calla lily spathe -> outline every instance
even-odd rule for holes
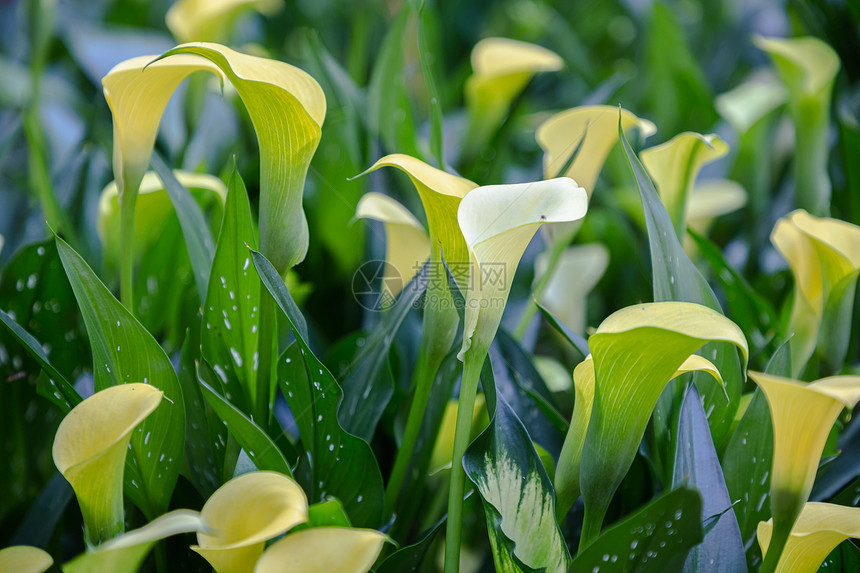
[[[306,496],[298,484],[286,475],[267,471],[243,474],[229,481],[216,491],[203,506],[201,517],[209,532],[198,532],[198,544],[191,548],[206,559],[218,573],[245,573],[252,571],[264,548],[265,542],[308,520],[308,505]]]
[[[198,512],[190,510],[175,510],[161,516],[141,528],[123,534],[81,555],[63,566],[64,573],[137,573],[144,559],[157,541],[173,535],[204,530],[205,526]]]
[[[424,228],[411,212],[393,198],[376,192],[369,192],[361,198],[356,208],[356,217],[375,220],[384,223],[386,239],[386,250],[385,259],[388,264],[384,271],[383,282],[390,290],[390,297],[396,297],[400,291],[419,271],[430,255],[430,242]]]
[[[520,184],[485,186],[471,191],[463,200],[458,211],[458,221],[469,250],[470,276],[467,290],[463,344],[459,355],[461,359],[474,343],[478,355],[484,355],[493,339],[502,317],[514,275],[523,253],[536,232],[544,223],[571,222],[585,217],[588,203],[586,191],[570,178],[561,177],[551,180]]]
[[[583,446],[580,476],[580,486],[585,508],[582,543],[585,548],[598,534],[611,499],[632,464],[652,411],[665,386],[689,357],[706,343],[712,341],[725,341],[737,346],[746,362],[748,355],[747,341],[739,327],[720,313],[701,305],[683,302],[658,302],[627,307],[608,316],[588,341],[593,356],[595,376],[594,402]]]
[[[12,546],[0,550],[0,571],[22,573],[43,573],[49,569],[53,563],[53,558],[45,551],[36,547],[28,546]]]
[[[805,504],[792,530],[776,569],[776,573],[816,573],[825,559],[838,545],[847,539],[860,537],[860,508],[824,503],[812,502]],[[758,524],[757,537],[762,552],[766,557],[773,529],[772,519]]]
[[[777,222],[771,235],[771,241],[788,262],[795,280],[793,303],[787,334],[794,336],[789,340],[793,375],[798,377],[809,359],[817,349],[832,369],[839,369],[845,356],[850,335],[850,321],[857,278],[860,273],[860,227],[835,219],[814,217],[802,210],[797,210]]]
[[[256,10],[265,15],[271,15],[283,9],[283,0],[178,0],[171,5],[166,15],[166,22],[168,27],[179,42],[226,42],[233,24],[237,17],[245,11]]]
[[[123,531],[123,480],[125,461],[132,432],[161,402],[163,392],[148,384],[134,383],[113,386],[94,394],[76,406],[60,423],[53,445],[53,459],[57,468],[69,482],[75,492],[84,519],[88,541],[94,544],[106,541]]]
[[[118,64],[102,80],[105,97],[113,114],[114,136],[114,174],[119,186],[120,203],[133,209],[138,187],[149,163],[159,122],[167,102],[180,82],[196,71],[206,71],[232,83],[246,107],[257,134],[261,159],[260,242],[262,251],[282,274],[305,258],[308,242],[307,222],[301,207],[302,193],[309,163],[318,145],[326,109],[325,97],[318,83],[307,73],[286,63],[240,53],[221,45],[210,43],[191,43],[178,46],[156,59],[155,55],[134,58]]]
[[[595,383],[594,359],[590,355],[576,366],[573,373],[575,398],[571,423],[562,448],[555,474],[554,484],[557,497],[556,511],[560,521],[573,504],[580,493],[580,469],[582,458],[582,453],[591,416],[594,399]],[[703,371],[709,373],[722,385],[724,384],[720,373],[712,363],[701,356],[693,354],[688,357],[671,378],[693,371]],[[631,404],[632,409],[639,406]]]
[[[467,79],[465,87],[465,97],[470,116],[471,122],[468,138],[476,144],[484,144],[493,130],[499,126],[513,101],[526,86],[532,77],[537,73],[558,71],[563,67],[563,61],[557,54],[537,45],[505,38],[492,37],[482,40],[476,44],[471,53],[472,75]]]
[[[774,523],[777,557],[793,525],[809,496],[827,438],[839,414],[846,408],[852,409],[860,399],[860,376],[838,376],[821,379],[809,384],[791,379],[750,371],[749,375],[763,391],[769,405],[774,435],[773,462],[771,472],[771,506]]]
[[[376,530],[339,527],[317,527],[292,533],[275,543],[264,552],[253,569],[254,573],[367,573],[378,557],[388,537]]]
[[[692,132],[685,132],[674,137],[665,143],[642,151],[641,158],[643,164],[649,173],[673,223],[680,239],[686,234],[686,219],[690,203],[696,197],[693,188],[697,175],[703,166],[728,154],[728,145],[715,134],[703,135]]]

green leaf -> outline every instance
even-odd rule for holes
[[[523,571],[516,563],[521,563],[530,569],[540,569],[549,572],[566,572],[571,559],[555,518],[555,500],[551,482],[525,428],[504,398],[498,395],[494,418],[491,424],[470,446],[463,460],[464,467],[468,476],[476,485],[484,502],[496,570],[502,572]]]
[[[243,412],[250,413],[257,394],[260,287],[259,278],[252,268],[247,246],[256,247],[256,237],[246,188],[234,165],[229,181],[224,215],[213,262],[203,309],[201,340],[202,355],[218,375],[222,389],[221,395]]]
[[[313,504],[308,507],[308,525],[312,527],[350,527],[352,526],[340,500],[334,498],[330,498],[325,501],[319,503]]]
[[[199,206],[191,194],[179,181],[158,153],[152,153],[152,167],[159,176],[172,203],[180,223],[194,274],[195,282],[201,301],[205,299],[207,285],[209,281],[209,272],[215,252],[215,247],[211,231]]]
[[[442,526],[445,522],[446,518],[442,518],[427,531],[421,537],[418,541],[410,545],[400,548],[387,557],[376,569],[376,573],[414,573],[419,571],[426,557],[438,535],[442,530]]]
[[[277,446],[260,427],[213,389],[205,383],[201,381],[200,385],[203,396],[240,445],[246,452],[259,471],[275,471],[293,477],[288,463],[283,454]]]
[[[687,486],[699,491],[702,497],[702,514],[703,522],[708,516],[719,515],[712,529],[706,532],[702,543],[692,548],[684,565],[684,571],[743,571],[746,565],[743,543],[735,513],[729,510],[732,505],[699,395],[694,386],[690,386],[681,403],[676,443],[672,488]]]
[[[405,286],[393,307],[387,310],[381,319],[365,339],[365,343],[354,358],[344,382],[344,396],[338,412],[340,424],[345,430],[369,442],[372,438],[379,420],[394,393],[394,388],[388,372],[388,355],[395,336],[408,313],[412,310],[428,284],[429,264]]]
[[[338,407],[343,395],[341,388],[327,368],[313,353],[307,343],[307,329],[304,319],[292,299],[284,283],[273,266],[261,253],[251,250],[252,259],[262,281],[287,319],[296,341],[292,353],[288,350],[278,363],[279,375],[287,402],[296,420],[304,448],[311,456],[301,456],[302,463],[309,463],[310,483],[303,484],[310,500],[324,500],[327,495],[333,495],[343,502],[352,521],[358,526],[376,525],[381,518],[383,495],[382,476],[372,450],[367,442],[345,431],[338,422]],[[304,363],[304,369],[298,368],[298,357]]]
[[[550,311],[539,303],[536,303],[536,305],[552,328],[561,334],[572,347],[579,352],[583,359],[591,353],[588,346],[587,340],[575,332],[568,326],[562,322]]]
[[[707,282],[686,254],[676,234],[671,220],[642,164],[636,156],[619,127],[620,136],[627,159],[640,193],[647,226],[652,266],[654,301],[681,301],[701,304],[722,313],[719,302]],[[738,406],[744,376],[736,351],[731,344],[723,342],[712,342],[701,349],[700,354],[712,362],[720,372],[725,382],[725,390],[717,387],[699,373],[692,378],[704,399],[704,404],[714,442],[719,444],[729,430]],[[668,440],[666,423],[671,417],[670,412],[676,400],[677,384],[673,384],[660,400],[655,411],[655,430],[659,449],[664,450]]]
[[[117,301],[78,254],[57,236],[56,243],[62,263],[76,296],[86,325],[93,351],[94,374],[96,391],[120,384],[141,382],[148,383],[164,392],[164,399],[158,407],[132,434],[130,455],[127,459],[125,478],[125,493],[150,519],[165,512],[175,485],[182,456],[185,434],[185,417],[183,397],[175,371],[164,351],[124,306]]]
[[[581,550],[572,563],[572,571],[598,571],[602,573],[662,573],[668,571],[681,571],[689,550],[703,540],[701,517],[702,513],[702,503],[699,494],[694,490],[682,487],[668,492],[624,520],[609,528],[588,547]]]

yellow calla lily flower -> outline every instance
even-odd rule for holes
[[[537,230],[545,223],[568,222],[580,219],[585,216],[588,201],[586,191],[570,178],[563,177],[540,182],[480,187],[470,192],[463,200],[458,211],[458,220],[469,251],[471,271],[466,297],[464,340],[459,356],[463,358],[472,345],[476,344],[481,360],[493,339],[501,319],[520,258]]]
[[[683,238],[686,232],[686,216],[694,183],[700,170],[704,165],[728,154],[728,145],[716,135],[702,135],[691,131],[679,134],[663,144],[642,151],[641,158],[643,164],[649,173],[674,225],[679,238]]]
[[[603,321],[589,341],[594,363],[595,377],[594,401],[582,451],[580,484],[585,510],[581,547],[586,547],[597,537],[610,501],[632,463],[652,412],[663,389],[689,357],[707,342],[720,341],[732,343],[740,349],[746,362],[748,355],[748,345],[740,328],[720,313],[701,305],[683,302],[658,302],[627,307],[616,312]]]
[[[114,171],[122,212],[123,251],[129,254],[134,220],[134,211],[138,188],[149,163],[160,119],[166,105],[177,86],[189,75],[198,71],[207,71],[230,81],[247,109],[257,134],[261,160],[260,194],[260,248],[281,274],[304,259],[308,244],[307,222],[301,205],[303,188],[310,161],[319,143],[326,107],[324,94],[318,83],[304,71],[285,63],[240,53],[214,43],[191,43],[179,45],[154,62],[155,56],[144,56],[130,59],[115,66],[102,80],[105,97],[112,112],[114,131]],[[124,303],[131,301],[131,269],[125,265],[120,279]]]
[[[845,355],[850,334],[850,316],[857,276],[860,272],[860,227],[835,219],[815,217],[800,209],[778,221],[771,235],[771,241],[788,262],[795,280],[792,311],[789,323],[791,358],[793,375],[798,376],[816,349],[832,368],[839,368]]]
[[[824,503],[810,502],[805,504],[792,530],[776,569],[776,573],[815,573],[831,551],[848,538],[860,538],[860,508]],[[772,519],[765,522],[758,522],[757,537],[763,555],[766,556],[772,535],[773,525]]]
[[[161,516],[141,528],[125,533],[107,542],[63,565],[63,573],[137,573],[144,559],[157,541],[173,535],[204,530],[205,526],[198,512],[190,510],[175,510]]]
[[[825,443],[833,425],[843,409],[854,407],[860,399],[860,376],[839,376],[824,378],[809,384],[787,378],[750,371],[749,375],[763,391],[770,409],[774,435],[774,445],[771,475],[771,507],[774,520],[776,547],[775,556],[765,562],[774,567],[791,529],[811,491]]]
[[[540,303],[561,319],[563,323],[582,335],[586,326],[586,297],[602,277],[609,263],[609,251],[601,242],[567,247],[561,255],[557,265],[539,297]],[[544,252],[538,256],[535,265],[535,283],[539,282],[549,266],[550,253]]]
[[[166,22],[174,37],[180,42],[223,42],[227,40],[233,23],[241,13],[250,10],[256,10],[265,15],[271,15],[283,9],[283,0],[177,0],[169,9],[166,16]]]
[[[537,45],[505,38],[485,38],[476,44],[471,53],[471,62],[474,73],[465,82],[465,97],[471,120],[471,125],[467,136],[472,149],[486,142],[493,130],[499,126],[514,99],[526,86],[532,77],[537,73],[558,71],[563,67],[563,61],[557,54]]]
[[[368,573],[389,537],[375,530],[338,527],[316,527],[289,534],[269,547],[258,561],[253,573]]]
[[[788,105],[795,127],[795,159],[794,163],[795,205],[818,215],[826,215],[829,211],[831,185],[827,170],[829,148],[828,137],[831,92],[840,64],[837,54],[830,46],[817,38],[809,37],[791,39],[755,37],[753,42],[770,56],[782,81],[789,91]]]
[[[201,512],[201,517],[210,531],[197,533],[198,544],[190,548],[205,558],[218,573],[246,573],[253,570],[255,564],[262,553],[266,542],[308,519],[308,505],[306,496],[298,484],[286,475],[267,471],[243,474],[227,482],[208,499]]]
[[[390,289],[389,295],[393,298],[397,296],[402,288],[417,274],[430,255],[430,244],[429,239],[421,223],[401,204],[389,196],[370,191],[361,198],[356,209],[356,217],[372,219],[384,223],[386,238],[386,250],[385,259],[388,264],[385,269],[383,279],[384,288]]]
[[[30,546],[12,546],[0,550],[0,571],[22,573],[42,573],[48,570],[53,563],[53,559],[48,553],[41,549]]]
[[[75,492],[84,520],[88,540],[93,544],[109,540],[123,531],[123,480],[125,461],[132,432],[161,402],[163,392],[148,384],[134,383],[110,387],[94,394],[76,406],[60,423],[54,440],[52,453],[55,465],[69,482]]]
[[[788,92],[777,77],[769,70],[759,70],[744,82],[731,90],[715,98],[715,105],[718,111],[737,132],[742,135],[746,133],[763,117],[784,103],[788,97]]]
[[[134,240],[136,261],[144,251],[146,244],[156,236],[173,210],[172,202],[164,189],[164,185],[155,172],[149,171],[144,174],[140,186],[135,213]],[[99,202],[96,229],[102,244],[104,258],[110,264],[118,264],[120,257],[119,239],[121,232],[119,188],[115,180],[103,189]],[[219,178],[211,175],[178,170],[173,171],[179,182],[202,202],[208,204],[216,203],[223,206],[227,191],[226,184]]]
[[[571,423],[562,448],[555,474],[554,485],[556,493],[556,511],[560,521],[580,494],[580,470],[583,448],[594,402],[595,374],[593,358],[589,355],[575,367],[573,375],[575,399]],[[721,374],[711,362],[701,356],[692,354],[677,369],[672,378],[694,371],[703,371],[709,373],[722,385],[724,384]]]
[[[741,185],[733,181],[725,179],[709,179],[695,185],[689,199],[686,218],[687,218],[687,227],[703,235],[707,233],[715,218],[735,211],[743,207],[747,201],[747,193]]]

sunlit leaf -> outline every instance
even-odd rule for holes
[[[562,254],[538,301],[578,334],[584,334],[586,325],[587,315],[586,298],[600,280],[608,265],[610,255],[608,249],[600,242],[568,247]],[[550,253],[544,251],[535,261],[535,282],[546,272],[549,261]]]
[[[49,569],[53,563],[53,559],[48,553],[41,549],[29,546],[11,546],[0,550],[0,570],[4,571],[22,573],[43,573]]]
[[[665,386],[688,357],[710,340],[729,342],[741,350],[745,362],[748,355],[747,343],[743,334],[735,324],[717,312],[698,304],[678,302],[662,302],[627,307],[609,316],[599,327],[588,343],[594,359],[595,379],[594,403],[583,447],[580,481],[585,510],[584,540],[592,539],[597,533],[611,499],[633,461],[652,411]]]
[[[261,158],[260,236],[262,250],[272,257],[281,274],[304,259],[308,244],[307,223],[301,206],[302,192],[309,163],[320,138],[320,128],[325,116],[325,98],[319,85],[306,73],[285,63],[239,53],[218,44],[193,43],[181,45],[167,52],[154,63],[152,56],[143,56],[126,61],[113,68],[103,81],[105,95],[114,117],[114,173],[119,186],[120,201],[124,203],[124,192],[134,194],[148,165],[160,118],[167,102],[180,82],[195,71],[208,71],[232,83],[247,109],[257,133]]]
[[[588,203],[586,192],[571,179],[563,177],[540,182],[482,187],[473,190],[464,197],[458,211],[458,221],[469,250],[470,276],[467,289],[463,345],[460,352],[461,359],[474,343],[480,354],[486,352],[498,328],[520,258],[537,230],[543,223],[568,222],[580,219],[585,215]]]
[[[845,356],[851,333],[850,322],[857,277],[860,272],[860,227],[835,219],[815,217],[798,209],[777,222],[771,235],[772,242],[788,262],[795,280],[792,310],[787,335],[794,334],[790,341],[793,376],[798,376],[816,349],[832,368],[838,371]]]
[[[840,376],[825,378],[808,384],[787,378],[750,371],[750,376],[764,392],[770,408],[774,439],[773,462],[771,472],[771,510],[775,523],[780,552],[795,520],[809,497],[825,444],[832,427],[842,410],[854,407],[860,399],[860,376]]]
[[[683,239],[686,227],[686,219],[694,183],[700,169],[705,165],[727,154],[729,146],[715,134],[703,135],[691,132],[686,132],[680,134],[663,144],[642,151],[640,155],[641,160],[651,177],[675,227],[677,235]]]
[[[473,73],[465,82],[465,97],[471,121],[466,140],[476,146],[483,145],[499,126],[516,96],[524,89],[532,77],[537,73],[557,71],[563,67],[563,61],[556,53],[539,46],[505,38],[494,37],[484,39],[477,43],[470,54]]]
[[[179,42],[224,42],[228,40],[232,25],[238,16],[247,11],[256,10],[265,15],[270,15],[279,11],[284,6],[282,0],[179,0],[172,4],[166,15],[166,22],[168,27]]]
[[[805,504],[796,521],[776,569],[777,573],[815,573],[830,552],[846,539],[860,537],[860,508],[823,503],[811,502]],[[767,553],[773,530],[772,520],[758,524],[758,538],[763,554]]]
[[[269,547],[257,563],[253,573],[367,573],[379,555],[388,537],[375,530],[338,527],[317,527],[290,534]]]
[[[197,534],[198,545],[190,547],[205,558],[218,573],[246,573],[252,570],[263,551],[265,542],[281,534],[294,526],[307,520],[308,514],[307,498],[297,483],[285,475],[273,472],[251,472],[232,479],[216,491],[205,503],[200,515],[208,530]]]
[[[53,448],[54,463],[74,489],[84,518],[88,539],[94,543],[107,541],[124,530],[123,496],[122,491],[124,468],[132,432],[146,418],[155,411],[162,399],[164,393],[149,384],[131,383],[110,387],[95,394],[75,407],[62,421],[55,437]]]
[[[755,37],[754,41],[757,46],[769,54],[782,81],[789,91],[788,104],[795,126],[796,147],[795,152],[795,205],[819,216],[829,214],[831,187],[827,169],[829,148],[828,135],[831,92],[840,65],[838,55],[828,44],[814,37],[794,38],[790,39]]]
[[[357,217],[375,220],[384,223],[386,236],[386,265],[382,279],[385,295],[396,298],[402,288],[420,271],[423,264],[430,256],[430,243],[424,228],[406,208],[394,199],[380,193],[372,192],[364,195],[359,202],[355,212]]]
[[[147,555],[157,541],[178,534],[205,530],[206,526],[198,512],[189,510],[175,510],[159,517],[141,528],[128,532],[96,547],[62,566],[64,573],[101,573],[107,571],[115,573],[136,573]]]

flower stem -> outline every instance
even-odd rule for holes
[[[469,444],[472,424],[472,419],[481,370],[486,356],[486,351],[473,347],[465,355],[458,409],[451,469],[445,551],[445,573],[459,573],[459,559],[461,543],[463,500],[466,476],[462,463],[462,459]]]
[[[583,526],[580,538],[579,553],[586,548],[599,536],[608,507],[600,507],[596,508],[586,505],[584,515]]]
[[[771,539],[768,545],[768,548],[761,567],[758,573],[770,573],[775,572],[782,553],[790,535],[791,527],[778,527],[775,522]]]
[[[133,240],[134,236],[135,208],[137,196],[137,191],[131,193],[127,190],[121,195],[120,204],[120,296],[122,304],[128,309],[130,313],[134,314],[133,282],[134,250]]]
[[[538,309],[535,300],[539,300],[558,264],[565,249],[568,245],[569,241],[556,241],[551,245],[550,258],[547,267],[545,271],[535,284],[532,295],[533,299],[528,300],[520,321],[515,332],[515,337],[521,341],[531,321]]]

